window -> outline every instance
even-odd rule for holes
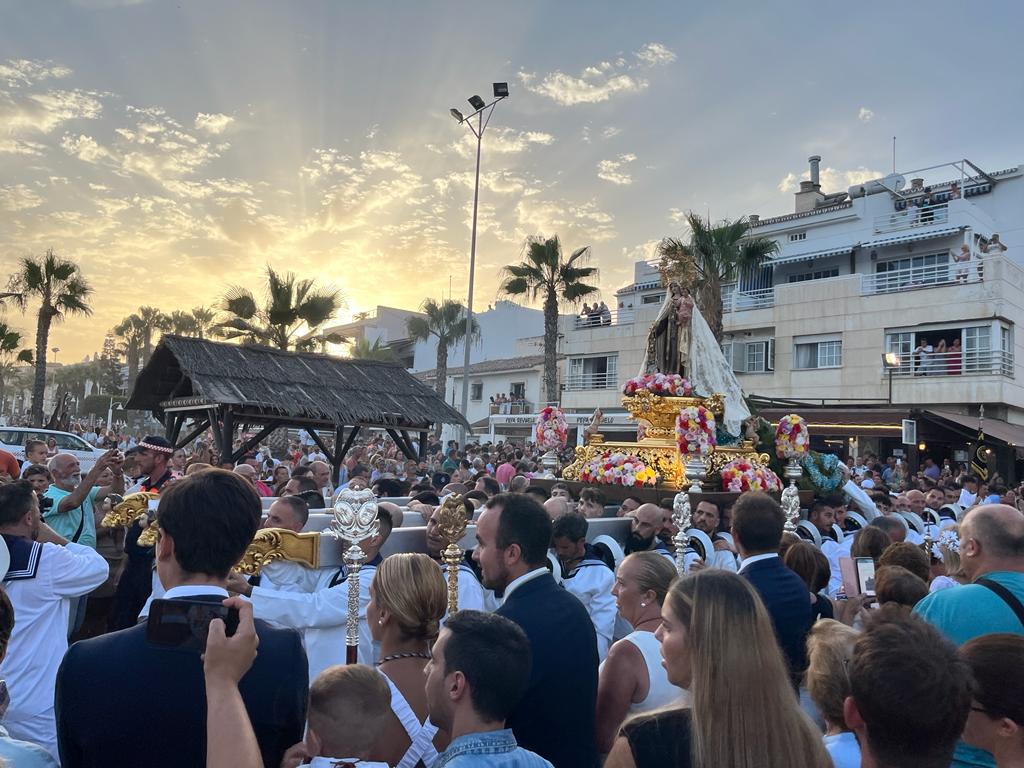
[[[965,327],[963,348],[964,352],[964,373],[977,373],[982,372],[990,367],[991,347],[991,328],[987,326]]]
[[[806,240],[807,236],[806,230],[805,232],[791,233],[789,236],[789,242],[796,242]]]
[[[951,278],[949,268],[949,252],[911,256],[876,263],[876,290],[880,291],[949,282]]]
[[[470,387],[470,399],[475,402],[478,402],[482,400],[483,392],[483,382],[471,382]]]
[[[645,305],[657,304],[661,304],[665,298],[665,294],[661,293],[657,294],[653,294],[644,296],[641,299],[641,303]]]
[[[734,372],[741,373],[762,373],[774,371],[774,338],[747,342],[731,342],[723,343],[722,348],[723,355],[730,363]]]
[[[525,398],[525,382],[514,382],[510,384],[510,396],[514,398],[521,399]]]
[[[595,357],[577,357],[569,359],[569,372],[566,384],[566,390],[613,389],[618,387],[617,374],[617,355]]]
[[[787,278],[789,283],[794,283],[838,277],[839,273],[838,268],[830,268],[801,274],[791,275]]]
[[[804,369],[802,370],[842,367],[842,345],[841,338],[828,338],[804,337],[795,342],[794,349],[794,369]]]

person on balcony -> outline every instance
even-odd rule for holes
[[[930,357],[925,374],[934,376],[946,374],[947,368],[947,362],[948,358],[947,347],[945,339],[940,339],[938,343],[935,347],[934,352]]]
[[[969,268],[969,264],[971,260],[971,255],[970,246],[965,243],[962,244],[958,253],[954,254],[954,260],[957,264],[955,275],[956,282],[961,283],[966,282],[968,278]]]
[[[927,374],[929,368],[931,355],[935,352],[933,346],[929,344],[927,339],[922,337],[913,353],[914,359],[916,363],[915,375],[921,376]]]
[[[960,338],[954,338],[947,353],[947,360],[946,362],[948,375],[960,375],[962,372],[962,351]]]

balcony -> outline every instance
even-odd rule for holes
[[[504,414],[515,415],[535,413],[533,404],[528,401],[522,400],[518,400],[513,402],[499,403],[489,403],[489,415]]]
[[[774,306],[774,288],[768,288],[755,290],[739,291],[735,283],[722,285],[722,295],[723,313],[760,309]]]
[[[943,202],[918,207],[914,206],[909,206],[902,210],[896,210],[874,217],[874,232],[879,234],[909,230],[943,224],[949,221],[949,203]]]
[[[613,390],[618,388],[618,380],[617,373],[612,372],[610,373],[593,373],[571,374],[566,378],[565,387],[566,391],[600,390]]]
[[[600,313],[592,313],[585,315],[580,315],[575,318],[574,327],[576,330],[623,325],[629,325],[633,323],[635,319],[635,311],[631,309],[615,309]]]
[[[901,354],[899,365],[891,369],[893,377],[919,377],[926,378],[979,375],[1014,377],[1014,357],[1011,351],[981,349],[956,352],[931,353],[921,357],[908,354]]]
[[[976,258],[969,262],[951,262],[862,275],[861,295],[893,293],[956,284],[963,284],[981,282],[980,267],[983,262]]]

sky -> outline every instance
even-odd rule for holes
[[[812,154],[820,154],[826,192],[890,172],[896,135],[897,167],[906,170],[967,158],[989,171],[1023,162],[1024,82],[1018,71],[1024,3],[992,0],[977,3],[663,2],[312,0],[0,0],[0,267],[9,274],[21,258],[51,249],[77,262],[95,290],[92,317],[55,325],[50,338],[64,364],[99,351],[105,331],[142,304],[170,310],[214,305],[232,284],[260,292],[265,265],[340,287],[348,301],[338,320],[380,304],[415,309],[426,298],[466,298],[475,139],[448,114],[451,106],[470,113],[467,96],[490,97],[492,82],[508,81],[511,96],[497,106],[484,135],[474,308],[496,301],[502,266],[519,261],[526,237],[559,235],[566,250],[590,245],[604,300],[631,279],[635,260],[652,257],[661,237],[685,235],[684,214],[692,210],[716,219],[791,213],[793,192]],[[35,320],[7,309],[6,323],[30,332]]]

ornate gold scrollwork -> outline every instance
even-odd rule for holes
[[[445,497],[441,504],[439,515],[439,533],[447,545],[442,554],[442,558],[446,566],[448,577],[448,614],[458,611],[458,586],[459,570],[464,554],[458,543],[462,538],[468,525],[466,503],[461,495],[452,494]]]
[[[306,567],[314,569],[319,568],[320,560],[321,533],[317,532],[308,532],[298,533],[284,529],[260,529],[235,569],[246,575],[258,575],[264,566],[271,562],[285,560],[298,563]]]
[[[151,492],[138,492],[130,494],[112,508],[103,518],[100,525],[107,528],[128,527],[148,512],[149,502],[159,498],[159,494]]]

